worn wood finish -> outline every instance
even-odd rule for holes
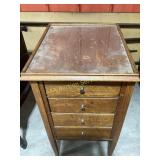
[[[42,97],[39,87],[38,82],[31,82],[30,85],[31,83],[32,90],[34,95],[40,111],[44,124],[45,128],[46,128],[47,134],[53,149],[54,149],[55,155],[59,155],[58,147],[55,139],[54,138],[53,132],[51,127],[49,121],[45,108],[45,105],[42,99]]]
[[[130,98],[131,98],[134,87],[135,84],[133,83],[124,83],[121,89],[120,98],[117,106],[116,113],[114,119],[112,131],[111,136],[112,140],[113,141],[109,142],[108,149],[108,155],[112,155],[113,152],[118,140],[123,124],[126,114],[130,100]]]
[[[52,132],[54,139],[56,139],[55,136],[54,129],[54,125],[51,113],[51,109],[49,105],[47,97],[45,92],[44,83],[43,82],[39,82],[39,87],[42,97],[45,107],[48,118],[49,123],[52,130]]]
[[[119,81],[126,82],[126,81],[130,82],[134,81],[135,82],[139,81],[137,72],[136,71],[133,60],[131,56],[129,56],[129,60],[132,65],[131,64],[133,71],[136,73],[133,73],[129,74],[127,70],[127,74],[122,74],[125,72],[118,73],[117,71],[115,75],[113,74],[116,66],[114,65],[117,64],[121,63],[126,66],[123,68],[127,68],[124,61],[120,61],[125,57],[122,55],[121,54],[121,58],[115,58],[115,59],[110,57],[111,59],[111,61],[109,60],[107,65],[111,65],[110,66],[108,69],[104,67],[102,70],[97,68],[95,69],[99,69],[97,71],[93,70],[92,66],[96,67],[95,66],[94,62],[99,66],[97,67],[104,66],[104,63],[102,63],[104,59],[104,56],[102,56],[104,52],[102,50],[102,55],[100,54],[98,54],[98,56],[100,55],[99,59],[100,61],[93,61],[92,63],[88,62],[84,65],[82,66],[87,66],[89,70],[88,69],[87,73],[83,72],[83,74],[80,70],[75,72],[69,68],[69,71],[65,72],[64,72],[61,70],[57,70],[57,68],[55,67],[51,67],[56,69],[55,72],[50,72],[52,73],[48,75],[48,71],[42,72],[39,75],[39,71],[36,71],[36,73],[29,72],[21,73],[21,80],[24,81],[38,81],[42,80],[47,81],[63,81],[64,78],[67,81],[80,81],[82,77],[80,76],[74,76],[73,78],[72,74],[74,73],[74,75],[84,75],[83,80],[89,81],[87,80],[100,81]],[[98,24],[70,24],[56,24],[55,22],[54,26],[61,26],[66,27],[67,25],[70,26],[93,26],[95,25],[97,27],[104,26],[108,26],[105,24],[102,25]],[[128,50],[123,38],[121,32],[119,31],[120,36],[122,40],[125,49],[124,51],[128,54],[129,50]],[[29,67],[30,61],[30,59],[25,68]],[[79,66],[75,67],[80,63],[76,62],[74,68],[76,68]],[[38,68],[40,69],[44,68],[43,64]],[[122,66],[120,70],[117,68],[119,71],[122,70],[123,67]],[[66,62],[67,58],[66,60],[64,56],[65,64]],[[44,60],[42,57],[42,61],[44,64]],[[114,61],[118,59],[118,63]],[[34,66],[38,64],[36,63],[34,63]],[[69,65],[73,64],[71,63],[67,64]],[[92,59],[97,59],[98,57],[95,58]],[[110,63],[113,61],[115,63]],[[92,54],[91,54],[92,57],[94,55]],[[37,52],[37,48],[36,46],[36,50]],[[91,53],[89,52],[87,51],[87,53]],[[47,64],[51,64],[53,63],[49,63]],[[83,67],[79,67],[80,69]],[[98,53],[93,54],[95,55]],[[99,48],[98,45],[97,48]],[[96,50],[95,48],[94,52]],[[92,71],[90,70],[91,68],[92,70]],[[112,26],[114,25],[109,25]],[[84,48],[85,49],[86,45]],[[32,56],[31,59],[33,58]],[[111,66],[113,65],[114,67]],[[92,75],[90,76],[87,75]],[[110,72],[111,70],[111,74]]]
[[[117,105],[118,98],[49,98],[48,100],[50,105],[51,111],[55,113],[114,113]]]
[[[123,24],[119,24],[120,27],[124,37],[127,43],[127,45],[131,53],[135,53],[133,54],[132,55],[135,63],[135,65],[138,60],[139,62],[140,52],[140,48],[139,44],[140,36],[140,24],[136,24],[124,23]],[[31,52],[32,52],[37,43],[37,42],[42,34],[45,27],[46,26],[51,23],[49,22],[21,22],[20,24],[22,28],[27,27],[27,32],[23,32],[24,37],[27,45],[27,49]],[[136,40],[135,42],[135,39],[138,39],[138,41]],[[55,23],[58,24],[58,22]],[[131,43],[132,42],[134,43]],[[130,43],[132,44],[129,44]]]
[[[29,75],[26,73],[21,73],[21,77],[20,80],[23,81],[43,81],[41,80],[46,81],[55,81],[57,82],[66,80],[64,81],[90,81],[97,82],[95,81],[106,82],[138,82],[140,81],[139,76],[139,74],[127,75],[94,75],[90,76],[92,75],[86,76],[88,75],[74,76],[76,75],[68,76],[62,75],[60,76],[44,74],[42,75]]]
[[[119,96],[120,89],[121,85],[121,83],[99,83],[85,82],[85,84],[81,83],[74,82],[66,83],[55,83],[45,82],[46,93],[48,97],[114,97]],[[81,94],[80,91],[82,89],[84,89],[85,94]]]
[[[57,136],[57,139],[79,139],[84,140],[82,139],[91,140],[108,140],[110,139],[111,129],[112,128],[102,128],[98,127],[100,128],[83,127],[78,127],[72,126],[74,127],[55,127],[55,131]]]
[[[98,24],[94,24],[86,25],[88,24],[72,25],[57,25],[51,24],[49,29],[41,45],[37,51],[37,53],[29,66],[26,72],[29,73],[66,73],[64,74],[87,73],[118,74],[127,74],[134,73],[128,59],[126,51],[122,43],[121,37],[117,29],[117,26],[113,25]],[[67,56],[68,51],[70,54],[70,56]]]
[[[97,126],[104,127],[111,127],[113,123],[114,114],[95,114],[79,113],[80,114],[72,113],[52,113],[52,115],[55,127],[56,126],[92,126],[92,127],[94,126],[99,127]]]

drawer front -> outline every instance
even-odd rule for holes
[[[79,139],[96,140],[102,140],[109,139],[110,138],[111,130],[110,128],[92,128],[86,127],[88,128],[80,127],[55,127],[54,131],[55,131],[57,139]]]
[[[84,85],[78,85],[78,82],[77,85],[73,83],[59,83],[45,82],[45,87],[47,96],[50,97],[56,97],[54,98],[62,97],[66,98],[71,97],[114,97],[119,96],[120,89],[121,87],[121,83],[93,83],[89,84],[82,86]]]
[[[50,107],[52,112],[59,113],[114,113],[116,108],[118,99],[116,98],[75,98],[77,99],[69,98],[51,98],[47,99],[49,100]]]
[[[55,127],[56,126],[90,126],[95,127],[93,126],[104,127],[111,127],[113,123],[114,114],[83,114],[85,113],[81,114],[77,114],[73,113],[74,114],[68,113],[65,114],[61,113],[52,113],[52,115]]]

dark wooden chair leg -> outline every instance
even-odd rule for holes
[[[27,142],[25,138],[22,138],[20,135],[20,144],[21,148],[26,149],[27,147]]]
[[[29,57],[28,53],[27,55],[27,50],[26,46],[22,32],[22,30],[20,30],[20,71],[21,71],[27,61]],[[20,106],[21,108],[30,90],[30,87],[28,82],[20,82]],[[27,141],[25,137],[25,133],[23,136],[20,136],[20,146],[24,149],[28,148],[27,147]]]

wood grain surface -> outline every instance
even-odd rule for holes
[[[55,126],[83,126],[106,127],[111,127],[113,123],[114,115],[115,114],[89,114],[85,113],[82,114],[78,113],[80,114],[72,113],[52,113],[53,121]]]
[[[111,129],[112,128],[96,128],[82,127],[78,127],[72,126],[74,127],[55,127],[55,131],[57,136],[57,139],[79,139],[84,140],[82,139],[91,140],[103,140],[110,139]]]
[[[105,24],[93,25],[82,24],[80,25],[51,25],[37,52],[28,68],[27,73],[63,73],[67,74],[81,73],[79,74],[86,73],[99,73],[106,74],[111,73],[120,74],[134,73],[131,66],[125,49],[120,35],[117,29],[117,25],[103,25]]]
[[[135,83],[124,83],[122,86],[120,93],[120,97],[117,108],[116,113],[114,117],[113,127],[112,129],[111,136],[112,140],[113,141],[109,142],[108,147],[108,155],[112,155],[118,141],[123,124],[129,104],[131,98]]]
[[[51,111],[55,113],[114,113],[117,105],[118,98],[49,98],[48,100],[50,105]]]
[[[45,128],[47,132],[48,137],[50,141],[52,147],[55,153],[55,155],[59,155],[59,151],[57,143],[54,136],[53,130],[50,123],[49,124],[48,113],[47,115],[45,104],[42,98],[41,92],[39,87],[38,82],[31,82],[31,84],[32,90],[34,95],[40,111],[41,115]]]
[[[121,83],[102,83],[86,82],[85,84],[76,82],[68,82],[70,83],[64,82],[60,83],[45,82],[46,93],[48,97],[65,97],[63,98],[70,97],[114,97],[119,96],[120,89],[121,85]],[[80,91],[83,87],[85,93],[83,94],[80,93]]]

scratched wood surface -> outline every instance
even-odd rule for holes
[[[51,111],[55,113],[115,113],[116,108],[118,100],[118,98],[49,98],[48,100],[50,105]],[[83,109],[82,107],[83,105]]]
[[[101,140],[110,139],[111,129],[112,128],[106,128],[102,127],[104,128],[97,127],[99,128],[84,127],[80,127],[74,126],[70,127],[58,126],[60,127],[55,127],[55,131],[57,138],[58,139],[62,140],[63,139],[74,139],[78,140],[76,139],[84,140],[82,139],[93,140]]]
[[[29,73],[45,73],[76,74],[81,73],[79,74],[85,73],[85,74],[89,73],[106,74],[122,74],[133,73],[133,71],[118,31],[116,25],[106,25],[102,24],[98,25],[88,25],[82,24],[84,25],[51,25],[44,39],[28,68],[26,72]]]
[[[89,97],[91,98],[96,97],[115,97],[119,96],[121,85],[121,83],[99,83],[89,82],[88,80],[88,84],[84,85],[81,84],[83,83],[68,82],[70,83],[64,82],[57,82],[59,83],[53,82],[44,82],[45,86],[46,92],[47,97],[52,98],[67,98],[72,97],[76,98],[82,97],[80,98]],[[85,94],[82,94],[80,93],[81,87],[83,87],[84,93]]]
[[[114,114],[97,114],[81,113],[53,113],[52,111],[52,115],[55,127],[56,126],[82,126],[99,127],[112,127],[114,116]]]

